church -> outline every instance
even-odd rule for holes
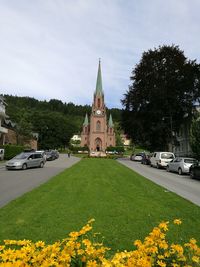
[[[96,85],[96,89],[94,93],[93,102],[91,111],[90,118],[88,118],[88,114],[85,115],[85,119],[83,125],[81,136],[81,147],[87,146],[91,155],[105,156],[106,148],[111,146],[113,147],[116,145],[115,140],[114,124],[112,119],[112,115],[109,113],[109,120],[107,120],[106,107],[104,101],[104,94],[102,86],[101,66],[101,62],[99,61],[98,71]]]

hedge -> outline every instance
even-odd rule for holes
[[[5,150],[4,159],[7,160],[11,159],[12,158],[23,151],[24,149],[24,147],[23,146],[15,145],[4,145],[3,147]]]

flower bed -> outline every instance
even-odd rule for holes
[[[195,239],[191,238],[188,243],[182,245],[168,242],[166,236],[166,234],[169,228],[169,222],[162,222],[156,227],[152,231],[143,241],[137,240],[134,243],[136,248],[131,251],[118,252],[111,258],[107,257],[107,253],[110,249],[104,246],[102,242],[97,241],[99,238],[99,233],[91,234],[93,219],[92,219],[78,232],[71,232],[67,238],[50,245],[40,241],[34,243],[29,240],[4,240],[4,244],[0,245],[0,266],[10,267],[11,266],[19,267],[38,266],[62,266],[81,267],[85,266],[90,267],[102,266],[107,267],[121,267],[125,266],[144,267],[158,266],[165,267],[169,266],[178,267],[178,266],[193,267],[200,266],[200,249]],[[181,220],[177,219],[172,222],[177,225],[181,224]]]

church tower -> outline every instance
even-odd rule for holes
[[[90,118],[90,122],[89,124],[87,113],[83,124],[83,128],[81,136],[81,146],[86,146],[86,144],[89,148],[90,152],[101,152],[105,153],[107,147],[110,146],[115,146],[115,138],[114,125],[113,123],[111,114],[110,113],[109,121],[107,123],[106,107],[104,101],[104,94],[102,86],[101,66],[101,62],[99,61],[98,71],[96,85],[96,89],[94,93],[93,100],[92,108]]]

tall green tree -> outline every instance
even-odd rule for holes
[[[193,119],[191,126],[190,133],[190,143],[192,150],[195,155],[196,158],[200,160],[200,115],[197,119]]]
[[[77,127],[74,123],[72,119],[72,121],[67,118],[63,114],[56,112],[47,112],[49,113],[43,112],[34,112],[32,115],[31,120],[35,126],[35,130],[39,135],[38,143],[40,148],[43,149],[61,148],[65,148],[69,143],[70,139],[75,132],[77,131]]]
[[[124,108],[122,115],[122,124],[125,131],[135,142],[142,145],[149,150],[167,149],[169,143],[173,142],[174,137],[173,133],[178,131],[185,115],[191,117],[193,105],[194,101],[200,101],[200,66],[194,61],[188,60],[178,46],[166,46],[166,45],[143,53],[142,57],[138,65],[133,69],[131,77],[131,83],[122,101]]]

